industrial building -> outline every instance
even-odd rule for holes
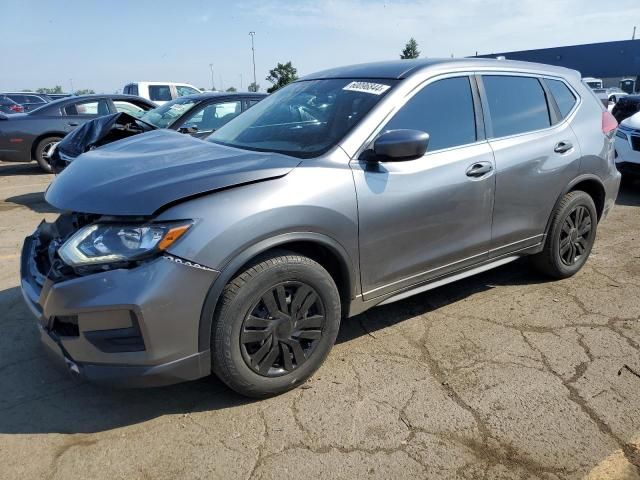
[[[477,56],[488,58],[502,56],[507,59],[543,63],[566,67],[580,71],[583,77],[593,77],[603,79],[603,87],[620,87],[628,93],[640,93],[640,39],[568,46],[531,50],[495,53]]]

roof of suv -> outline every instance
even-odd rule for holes
[[[580,74],[576,71],[560,67],[536,63],[506,60],[479,58],[445,59],[429,58],[431,59],[397,60],[368,63],[339,67],[322,71],[305,76],[302,80],[337,78],[370,78],[403,79],[408,77],[419,71],[436,65],[445,64],[451,68],[497,68],[509,70],[533,70],[547,72],[551,74],[559,74],[573,76]]]

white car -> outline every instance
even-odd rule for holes
[[[640,112],[624,120],[620,124],[616,133],[615,145],[616,151],[616,164],[617,168],[625,178],[640,178]]]
[[[123,94],[136,95],[148,99],[160,106],[167,102],[183,96],[202,93],[201,90],[189,84],[184,83],[166,82],[148,82],[133,82],[126,85],[123,89]]]

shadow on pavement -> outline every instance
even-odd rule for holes
[[[3,202],[5,206],[10,203],[17,205],[26,207],[37,213],[56,213],[60,211],[58,210],[47,203],[44,198],[44,192],[33,192],[25,194],[13,196],[8,198]]]
[[[631,206],[640,206],[640,179],[635,181],[626,181],[621,184],[618,196],[616,200],[616,205]]]
[[[0,433],[92,433],[140,423],[163,415],[224,409],[249,403],[253,400],[238,396],[214,377],[167,387],[148,389],[113,389],[100,387],[74,379],[61,367],[51,361],[40,344],[35,323],[23,302],[19,288],[15,287],[0,292],[0,304],[4,313],[0,318],[0,328],[4,334],[0,338]],[[364,314],[344,321],[337,343],[343,343],[418,315],[424,314],[482,291],[501,285],[533,284],[544,282],[546,278],[530,273],[525,261],[518,261],[501,268],[389,305],[373,309]]]
[[[163,415],[223,409],[248,403],[252,400],[237,395],[214,377],[167,387],[148,389],[113,389],[101,387],[72,378],[63,367],[51,361],[40,344],[35,321],[23,303],[20,289],[16,287],[0,292],[0,303],[3,313],[0,317],[0,328],[4,334],[0,338],[0,434],[21,433],[92,433],[140,423]]]
[[[9,176],[37,175],[50,175],[42,170],[36,162],[26,163],[8,163],[0,161],[0,177]]]
[[[401,301],[371,309],[360,315],[344,320],[336,343],[342,343],[350,341],[365,334],[371,334],[419,315],[423,315],[443,307],[460,301],[475,294],[492,289],[499,286],[532,285],[544,283],[551,281],[548,277],[539,274],[529,267],[528,259],[524,258],[501,267],[413,296]]]

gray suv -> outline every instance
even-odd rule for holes
[[[37,318],[43,342],[75,373],[90,380],[122,385],[163,385],[215,374],[234,390],[256,398],[280,393],[300,385],[323,363],[335,341],[341,319],[530,255],[534,266],[555,279],[574,275],[589,257],[598,224],[612,208],[621,178],[615,167],[613,140],[617,123],[583,83],[577,71],[494,59],[396,61],[343,67],[314,74],[286,86],[222,127],[205,141],[162,129],[116,142],[84,154],[52,182],[45,199],[63,212],[54,223],[43,222],[23,246],[21,277],[25,300]]]

